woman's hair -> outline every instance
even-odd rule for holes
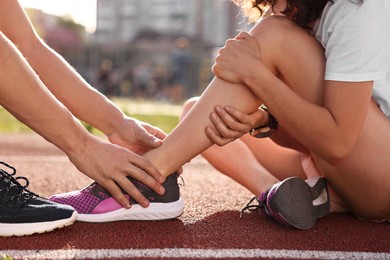
[[[308,24],[315,19],[319,18],[325,6],[329,1],[332,2],[332,0],[286,0],[286,8],[282,13],[294,21],[299,25],[305,28],[309,28]],[[274,5],[276,4],[278,0],[232,0],[236,5],[240,6],[245,15],[248,17],[249,22],[255,22],[269,9],[273,10]]]

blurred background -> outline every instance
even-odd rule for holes
[[[229,0],[81,0],[20,0],[38,33],[47,43],[67,60],[88,82],[102,93],[110,97],[125,97],[179,104],[189,97],[201,94],[213,76],[210,70],[217,50],[224,45],[226,39],[233,37],[240,31],[248,31],[249,27],[239,8]]]

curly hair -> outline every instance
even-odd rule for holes
[[[332,0],[286,0],[286,8],[282,13],[294,21],[299,25],[305,28],[309,28],[309,23],[314,20],[318,18],[321,14],[325,6],[328,2],[332,2]],[[278,0],[232,0],[236,5],[241,6],[241,8],[244,13],[248,18],[249,22],[255,22],[269,9],[273,10],[274,7]]]

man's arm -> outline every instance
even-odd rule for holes
[[[122,113],[106,99],[87,85],[58,55],[46,48],[46,58],[41,58],[47,62],[41,64],[34,51],[40,52],[40,46],[44,46],[36,35],[18,2],[13,0],[3,0],[0,12],[0,72],[0,103],[9,111],[21,121],[65,152],[79,170],[102,185],[124,206],[128,205],[128,201],[119,189],[119,185],[136,200],[146,207],[148,202],[126,177],[131,176],[141,181],[159,193],[163,192],[159,184],[153,179],[163,180],[160,174],[148,161],[124,148],[119,146],[107,143],[89,134],[72,114],[66,106],[76,113],[80,110],[79,114],[86,118],[90,116],[93,122],[116,120],[124,117]],[[15,48],[15,43],[19,45],[19,49],[25,50],[30,61],[34,60],[42,70],[38,72],[43,80],[42,82],[21,54],[19,50]],[[138,128],[121,130],[137,141],[142,133],[148,138],[148,134],[139,124],[135,123]],[[50,83],[51,89],[62,100],[57,100],[43,83]],[[114,139],[119,142],[124,135],[116,134]],[[104,125],[102,130],[110,131],[110,126]],[[129,120],[123,120],[127,126]],[[119,127],[124,128],[122,123]],[[59,77],[56,81],[55,76]]]
[[[47,88],[78,118],[92,125],[108,135],[113,132],[116,126],[120,125],[124,118],[123,112],[114,105],[109,100],[94,89],[58,54],[43,42],[36,33],[23,9],[17,1],[13,0],[3,0],[0,12],[0,29],[17,47],[44,83]],[[89,112],[94,110],[94,113]]]

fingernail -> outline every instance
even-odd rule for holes
[[[216,120],[216,116],[217,117],[215,113],[211,113],[210,118],[211,116],[211,120]]]
[[[149,206],[149,202],[146,198],[142,203],[142,204],[144,207],[148,207]]]
[[[228,106],[225,106],[225,110],[228,112],[232,109]]]
[[[215,109],[217,113],[221,113],[222,111],[220,107],[218,106],[216,106]]]
[[[165,193],[165,188],[161,186],[159,189],[159,191],[161,195]]]
[[[210,128],[206,128],[206,133],[207,135],[211,135],[212,133],[212,132]]]
[[[160,176],[159,179],[159,183],[161,184],[165,182],[166,178],[164,176]]]

